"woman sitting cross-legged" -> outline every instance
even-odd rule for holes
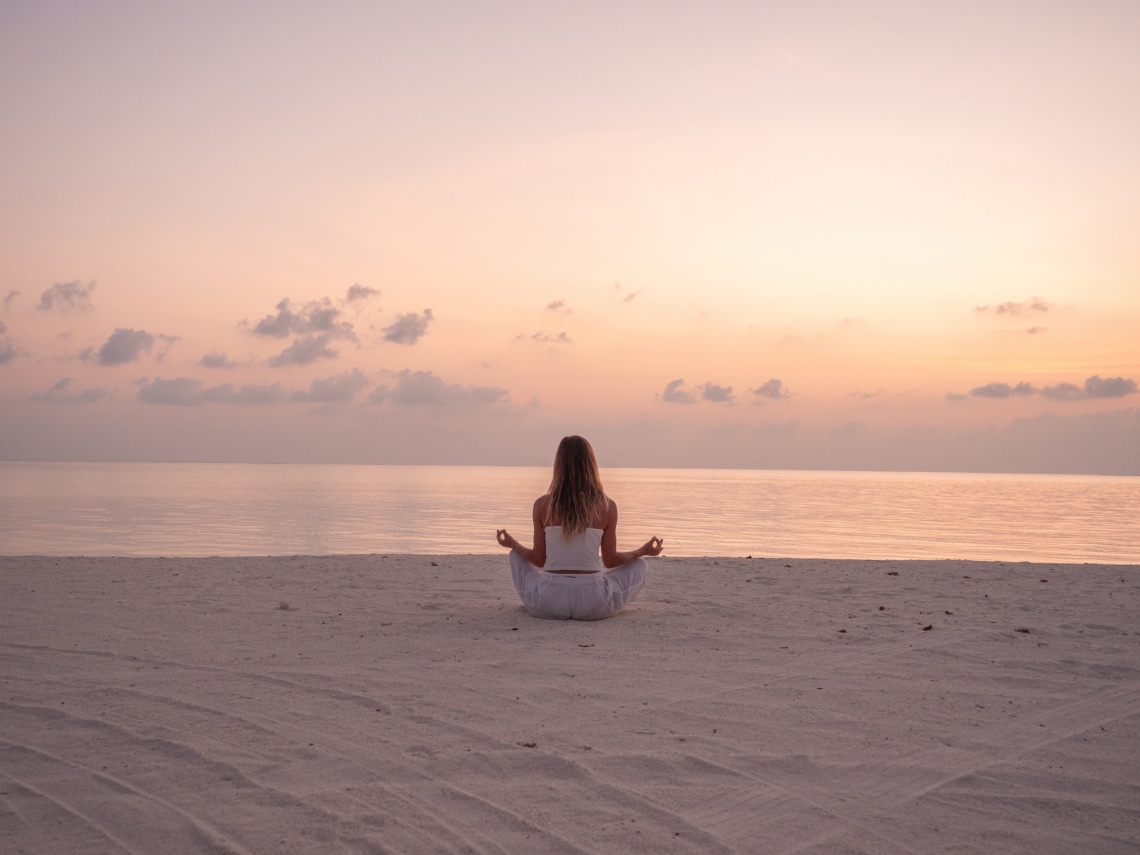
[[[537,618],[595,620],[613,617],[637,596],[645,581],[647,568],[644,556],[658,556],[663,549],[663,541],[655,536],[633,552],[618,553],[616,544],[617,506],[604,493],[594,452],[587,440],[576,435],[563,438],[557,450],[550,489],[533,504],[534,547],[524,547],[504,529],[496,532],[497,543],[512,550],[509,557],[514,584],[527,611]]]

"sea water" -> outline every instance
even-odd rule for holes
[[[409,553],[487,553],[501,551],[493,539],[496,528],[506,527],[522,542],[530,541],[532,501],[548,486],[549,469],[533,467],[154,463],[50,463],[0,462],[0,555],[172,556]],[[619,505],[618,548],[632,549],[654,534],[665,539],[666,555],[1140,563],[1140,477],[671,469],[608,469],[603,472],[606,490]]]

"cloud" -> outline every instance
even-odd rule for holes
[[[955,446],[960,451],[973,452],[972,458],[958,468],[979,471],[1083,473],[1113,475],[1140,475],[1140,409],[1128,408],[1114,411],[1067,415],[1046,412],[1032,418],[1016,418],[1003,431],[983,430],[968,431],[956,437]]]
[[[1063,383],[1041,389],[1041,395],[1060,400],[1100,399],[1121,397],[1138,392],[1137,384],[1134,380],[1121,377],[1111,378],[1102,378],[1098,375],[1094,375],[1085,381],[1083,388],[1070,383]]]
[[[309,390],[293,392],[292,400],[319,403],[347,403],[353,400],[360,391],[371,383],[358,368],[353,370],[323,379],[312,380]]]
[[[1039,390],[1047,397],[1062,401],[1077,400],[1086,397],[1082,388],[1072,383],[1062,383]]]
[[[668,383],[659,397],[663,402],[670,403],[690,404],[696,402],[698,393],[684,388],[684,382],[683,378],[679,378]]]
[[[1020,382],[1014,386],[1000,382],[992,382],[983,386],[975,387],[968,392],[970,396],[1001,399],[1017,396],[1027,396],[1036,394],[1037,390],[1030,384],[1025,382]]]
[[[1098,374],[1086,379],[1082,387],[1072,383],[1061,383],[1041,388],[1037,388],[1026,382],[1020,382],[1013,386],[1000,382],[993,382],[970,390],[969,396],[998,399],[1037,395],[1061,401],[1068,401],[1122,397],[1138,392],[1137,382],[1129,378],[1118,377],[1112,378],[1101,378]],[[951,400],[962,400],[965,396],[948,393],[946,397]]]
[[[21,292],[13,289],[7,294],[3,302],[5,312],[10,309],[11,304],[16,297],[21,295]]]
[[[790,391],[785,387],[780,379],[772,378],[755,388],[754,387],[747,390],[759,399],[781,400],[790,397]]]
[[[644,292],[644,288],[622,295],[621,294],[623,287],[620,283],[614,282],[613,290],[619,294],[621,303],[627,303],[631,302]]]
[[[968,399],[969,395],[965,394],[949,392],[945,394],[945,399],[952,401],[962,401]]]
[[[91,295],[96,285],[95,280],[84,284],[76,280],[70,282],[56,283],[42,293],[37,307],[39,311],[86,312],[92,309]],[[11,292],[5,302],[6,307],[9,298],[20,292]]]
[[[236,367],[237,363],[229,359],[226,353],[222,352],[214,352],[202,356],[198,364],[203,367],[231,369]]]
[[[1096,374],[1085,381],[1085,391],[1088,398],[1107,398],[1120,397],[1137,392],[1137,384],[1134,380],[1121,377],[1103,379]]]
[[[85,361],[94,358],[99,365],[110,366],[125,364],[138,360],[143,353],[151,353],[157,337],[145,331],[125,328],[117,328],[95,354],[90,347],[80,355]],[[164,336],[163,339],[172,339]]]
[[[1033,335],[1033,336],[1047,332],[1047,328],[1040,326],[1035,326],[1024,329],[1024,332],[1029,335]]]
[[[528,336],[521,334],[517,335],[515,341],[527,340],[539,343],[567,344],[572,343],[566,332],[562,331],[555,335],[545,332],[538,332]]]
[[[6,334],[7,330],[6,324],[2,321],[0,321],[0,335]]]
[[[277,304],[277,314],[266,316],[254,326],[252,332],[257,335],[277,337],[286,337],[292,333],[297,317],[290,308],[290,302],[287,297]]]
[[[145,383],[141,386],[137,395],[138,399],[147,403],[184,406],[196,406],[203,402],[201,382],[192,378],[181,377],[167,380],[160,378]]]
[[[214,402],[227,403],[242,406],[262,406],[277,403],[284,400],[288,397],[288,392],[277,383],[271,384],[245,384],[237,388],[228,383],[205,390],[202,394],[202,400],[206,402]]]
[[[139,400],[154,404],[182,406],[198,406],[205,403],[224,403],[247,406],[267,405],[279,402],[288,397],[288,392],[278,384],[267,385],[249,384],[236,388],[231,383],[204,389],[201,382],[193,378],[181,377],[168,379],[157,378],[142,385],[137,396]]]
[[[311,335],[296,339],[293,344],[268,361],[270,366],[279,367],[310,364],[320,359],[338,358],[339,353],[328,346],[330,338],[329,333],[320,335]]]
[[[88,389],[78,393],[67,392],[73,378],[63,378],[46,391],[32,395],[29,400],[45,403],[72,404],[79,404],[94,403],[107,397],[109,393],[106,389]]]
[[[428,326],[433,319],[432,309],[426,309],[420,314],[412,312],[399,315],[395,321],[383,330],[383,340],[403,345],[414,345],[427,331]]]
[[[545,306],[544,311],[569,314],[572,310],[567,307],[564,298],[550,302]]]
[[[347,289],[345,300],[346,303],[352,303],[380,295],[380,291],[376,289],[355,283]]]
[[[862,434],[866,431],[866,426],[861,422],[854,420],[848,422],[831,432],[835,435],[842,436],[854,436]]]
[[[5,337],[0,337],[0,364],[4,364],[9,362],[19,356],[23,353],[18,349]]]
[[[691,389],[685,387],[684,380],[679,378],[669,382],[661,394],[655,397],[666,403],[691,404],[703,400],[718,403],[730,403],[736,399],[730,386],[724,386],[711,382],[700,384]]]
[[[721,403],[733,402],[734,398],[731,386],[721,386],[710,382],[703,384],[699,387],[702,399],[710,401]]]
[[[508,402],[510,392],[499,387],[464,385],[446,382],[429,371],[418,371],[404,370],[397,374],[397,382],[392,390],[382,385],[372,392],[368,399],[369,403],[377,404],[388,401],[397,405],[420,406],[477,407]]]
[[[161,347],[155,355],[156,360],[162,362],[172,346],[182,339],[178,336],[172,336],[159,333],[155,336]]]
[[[289,299],[285,298],[277,304],[275,314],[267,315],[253,327],[252,333],[261,336],[283,338],[293,335],[303,335],[321,334],[332,338],[357,339],[352,323],[341,320],[342,310],[334,306],[328,298],[311,301],[296,310]]]
[[[1038,297],[1032,297],[1028,300],[1019,302],[1007,302],[995,305],[976,306],[974,311],[980,314],[991,313],[997,315],[1004,315],[1016,317],[1034,313],[1046,313],[1052,309],[1053,305]]]

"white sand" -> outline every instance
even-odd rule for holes
[[[375,852],[720,852],[903,853],[926,852],[1138,852],[1140,836],[1140,568],[949,562],[657,559],[642,599],[616,619],[597,623],[540,622],[521,611],[510,585],[504,556],[181,559],[0,558],[0,848],[4,853]]]

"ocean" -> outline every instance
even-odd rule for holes
[[[531,503],[548,485],[549,469],[534,467],[149,463],[0,462],[0,554],[70,556],[212,556],[404,553],[460,554],[498,552],[494,531],[502,527],[529,543]],[[618,548],[631,549],[655,534],[665,540],[665,555],[970,560],[1140,564],[1140,477],[671,469],[604,469],[605,488],[619,505]]]

